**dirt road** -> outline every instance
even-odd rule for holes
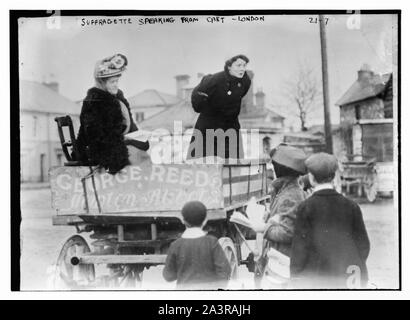
[[[49,289],[47,282],[48,277],[47,270],[54,263],[65,240],[76,232],[74,227],[52,226],[51,218],[54,212],[51,208],[50,189],[37,189],[33,190],[22,190],[21,197],[22,220],[21,231],[21,290],[42,290]],[[397,212],[394,208],[392,200],[384,200],[371,204],[362,204],[361,206],[364,216],[371,243],[371,250],[368,262],[368,266],[370,278],[370,287],[375,288],[398,288],[398,223]],[[161,275],[162,267],[156,267],[144,272],[143,289],[174,289],[174,284],[165,282]],[[253,274],[249,273],[244,265],[239,270],[239,280],[230,285],[235,288],[253,289]]]

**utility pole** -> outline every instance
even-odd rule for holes
[[[320,40],[321,46],[322,75],[323,92],[324,110],[324,124],[326,147],[326,152],[332,154],[333,154],[333,150],[332,135],[330,118],[329,99],[329,91],[328,74],[327,53],[326,34],[325,25],[326,21],[323,15],[319,15]]]

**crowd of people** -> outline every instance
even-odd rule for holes
[[[347,288],[351,276],[359,277],[359,287],[366,287],[368,276],[366,264],[370,246],[360,207],[352,201],[335,191],[333,182],[338,166],[337,160],[332,154],[318,153],[307,157],[302,150],[282,144],[271,150],[270,156],[276,178],[272,183],[270,207],[266,214],[264,223],[255,227],[255,231],[264,234],[264,253],[272,247],[290,258],[290,276],[289,287],[300,288]],[[78,137],[78,154],[74,155],[81,163],[100,166],[113,175],[126,166],[147,161],[146,152],[149,148],[149,143],[125,138],[126,134],[139,130],[133,120],[128,103],[118,86],[118,82],[128,63],[125,55],[117,54],[97,62],[94,74],[95,86],[89,89],[83,103],[80,119],[81,125]],[[238,118],[242,100],[252,83],[245,69],[249,60],[245,55],[237,55],[226,61],[223,72],[205,76],[193,91],[191,99],[194,110],[199,113],[188,154],[188,159],[215,156],[223,158],[243,158],[243,151]],[[231,268],[217,239],[203,231],[202,227],[206,224],[206,207],[197,200],[183,206],[182,214],[186,228],[180,239],[173,242],[169,248],[163,275],[167,281],[176,281],[177,288],[225,288],[230,278]],[[208,137],[205,132],[209,129],[235,132],[234,144],[228,141],[221,150],[216,136]],[[312,193],[307,194],[300,182],[302,175],[309,184]],[[259,263],[262,268],[266,267],[266,258]],[[198,139],[206,142],[200,145],[195,144]]]
[[[318,153],[306,158],[300,150],[290,146],[280,145],[272,151],[272,162],[278,178],[274,180],[270,208],[266,215],[264,224],[255,227],[255,231],[263,233],[265,248],[260,267],[266,268],[266,249],[273,247],[290,258],[290,278],[286,288],[323,289],[341,289],[366,288],[368,280],[366,262],[370,248],[369,240],[360,207],[355,203],[334,190],[333,181],[338,165],[335,156],[325,153]],[[175,241],[170,247],[163,273],[164,278],[168,281],[177,281],[177,288],[226,288],[231,273],[230,266],[216,238],[205,233],[202,229],[206,221],[206,209],[201,202],[188,202],[182,210],[186,229],[181,238]],[[307,196],[298,182],[298,178],[307,171],[313,193]]]

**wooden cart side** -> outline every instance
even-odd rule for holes
[[[150,212],[138,212],[116,213],[97,214],[89,215],[80,214],[58,215],[54,215],[52,218],[53,225],[68,225],[85,224],[85,218],[95,219],[95,224],[129,224],[142,223],[155,220],[175,218],[182,222],[182,217],[180,211],[160,211],[154,212],[148,211]],[[208,210],[208,220],[220,220],[227,219],[232,212],[236,210],[242,211],[246,210],[247,201],[242,201],[228,206],[222,209]],[[262,202],[264,203],[269,200],[270,196],[269,195],[265,195],[257,198],[257,202]]]
[[[144,168],[136,167],[128,167],[126,171],[113,176],[106,173],[95,172],[90,174],[90,168],[84,167],[61,167],[52,170],[50,177],[52,196],[52,203],[58,215],[78,215],[82,214],[97,215],[130,215],[151,216],[152,212],[167,216],[174,216],[176,211],[180,211],[185,202],[191,200],[200,200],[211,210],[218,212],[222,211],[224,207],[242,203],[247,201],[252,197],[262,197],[267,194],[267,172],[265,163],[256,164],[249,162],[244,164],[224,165],[168,165],[145,168],[148,173],[143,176]],[[167,183],[159,181],[165,174],[168,178]],[[195,176],[197,177],[195,182],[191,179]],[[216,215],[217,220],[221,217]]]
[[[90,173],[90,167],[55,167],[50,172],[50,183],[52,194],[52,207],[60,214],[95,214],[139,212],[179,211],[185,202],[191,200],[200,200],[210,209],[222,209],[224,205],[222,178],[222,165],[196,165],[177,164],[173,165],[154,165],[130,166],[115,175],[110,175],[103,170]]]

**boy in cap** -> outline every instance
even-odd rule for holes
[[[292,282],[295,287],[320,288],[358,288],[366,286],[368,278],[366,263],[370,248],[369,240],[363,220],[361,209],[357,204],[335,191],[332,183],[338,168],[337,159],[332,155],[325,153],[318,153],[309,157],[305,162],[308,172],[310,183],[313,187],[313,193],[310,197],[300,204],[297,210],[295,229],[291,252],[290,267]]]
[[[185,204],[182,210],[182,214],[186,228],[181,237],[172,243],[168,251],[163,276],[168,281],[172,281],[176,280],[177,288],[182,289],[212,289],[225,288],[231,275],[231,267],[216,237],[207,234],[202,229],[206,222],[207,209],[204,204],[198,201],[192,201]]]
[[[265,218],[265,224],[253,227],[256,232],[262,232],[265,239],[269,241],[269,245],[289,257],[293,237],[296,208],[305,198],[305,194],[299,184],[299,179],[306,171],[305,165],[306,155],[302,150],[285,144],[281,144],[272,150],[270,154],[276,177],[271,186],[271,196],[270,209]]]
[[[255,271],[255,283],[258,288],[261,284],[259,282],[263,276],[264,270],[268,262],[267,252],[272,248],[289,257],[294,233],[294,226],[296,218],[296,208],[305,198],[305,193],[302,189],[299,183],[299,179],[306,171],[304,162],[306,158],[306,154],[300,149],[282,143],[270,151],[270,155],[276,177],[271,186],[271,198],[269,211],[264,218],[265,223],[252,228],[257,232],[262,232],[264,240],[261,248],[257,249],[262,251],[256,262],[258,266]]]

